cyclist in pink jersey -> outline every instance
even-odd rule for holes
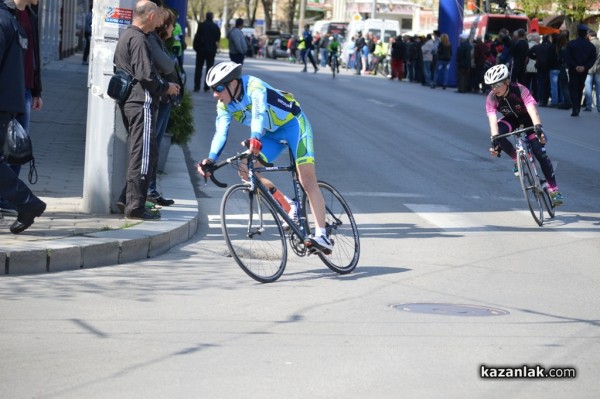
[[[546,179],[551,198],[555,206],[562,204],[563,198],[558,189],[552,164],[545,147],[546,139],[537,107],[537,103],[527,88],[519,83],[511,83],[509,69],[503,64],[492,66],[485,74],[484,79],[486,84],[490,86],[491,90],[486,99],[486,113],[488,117],[492,137],[502,134],[508,133],[517,129],[521,126],[526,127],[534,127],[534,132],[527,137],[533,152],[539,163]],[[516,164],[516,151],[511,141],[506,138],[494,139],[489,152],[494,156],[498,156],[502,150],[509,155],[515,162],[515,175],[518,171]],[[497,113],[503,114],[499,120]]]

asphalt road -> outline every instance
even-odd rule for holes
[[[351,275],[337,276],[315,258],[290,257],[286,271],[277,283],[259,285],[244,274],[227,255],[219,227],[218,206],[223,189],[201,185],[198,196],[204,217],[195,239],[158,258],[116,267],[0,279],[0,396],[10,398],[158,398],[173,397],[242,398],[593,398],[600,390],[598,294],[600,243],[600,139],[597,112],[572,119],[568,111],[541,109],[541,115],[551,139],[547,149],[557,169],[558,181],[566,200],[554,219],[540,229],[529,215],[509,160],[490,158],[483,97],[375,78],[343,75],[333,80],[328,72],[301,74],[300,67],[280,61],[248,60],[245,70],[295,94],[311,121],[315,134],[319,178],[334,184],[350,203],[360,228],[362,252],[359,267]],[[205,157],[213,131],[214,102],[209,93],[194,94],[197,133],[189,147],[190,160]],[[501,367],[505,376],[525,366],[565,374],[575,371],[575,378],[481,378],[501,371],[481,367]],[[227,154],[234,154],[248,130],[233,128]],[[224,181],[236,182],[231,170],[222,176]]]

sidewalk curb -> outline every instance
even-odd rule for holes
[[[34,274],[101,267],[133,262],[163,254],[175,246],[187,241],[197,232],[199,221],[199,212],[198,203],[189,176],[182,148],[175,145],[171,147],[166,169],[168,177],[159,175],[160,184],[166,193],[174,196],[176,204],[161,210],[162,216],[161,221],[143,222],[123,229],[100,231],[89,233],[79,236],[73,236],[56,239],[25,243],[4,251],[0,251],[0,265],[5,265],[0,270],[0,275],[13,275]],[[182,184],[182,179],[188,183]]]

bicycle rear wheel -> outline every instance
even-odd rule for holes
[[[332,253],[328,256],[318,251],[318,256],[325,264],[331,270],[340,274],[346,274],[352,272],[357,266],[360,255],[360,243],[358,229],[352,213],[348,205],[339,192],[331,185],[320,180],[318,184],[323,195],[326,209],[326,227],[329,238],[333,245]],[[305,204],[304,209],[309,210],[307,196],[305,196]]]
[[[532,169],[528,159],[526,155],[523,154],[519,156],[518,166],[520,182],[524,196],[530,211],[534,219],[539,226],[543,226],[543,210],[541,190],[539,179]]]
[[[221,204],[221,219],[222,231],[230,253],[242,270],[255,280],[263,283],[274,282],[281,276],[285,268],[287,260],[287,250],[285,234],[276,212],[268,202],[257,192],[251,192],[246,184],[238,184],[227,190],[223,197]]]

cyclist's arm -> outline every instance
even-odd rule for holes
[[[540,125],[542,124],[540,116],[536,106],[535,103],[533,103],[525,106],[528,112],[529,116],[530,116],[534,126],[536,125]]]
[[[215,133],[212,140],[208,158],[214,161],[216,161],[221,153],[227,141],[228,134],[229,128],[231,121],[231,113],[227,110],[225,105],[219,102],[217,105],[217,117],[215,123]]]
[[[495,136],[499,134],[498,127],[498,119],[496,113],[489,113],[487,114],[490,127],[491,137]]]
[[[488,116],[488,120],[490,125],[490,130],[491,136],[495,136],[499,134],[498,129],[497,105],[489,94],[486,100],[486,115]]]

